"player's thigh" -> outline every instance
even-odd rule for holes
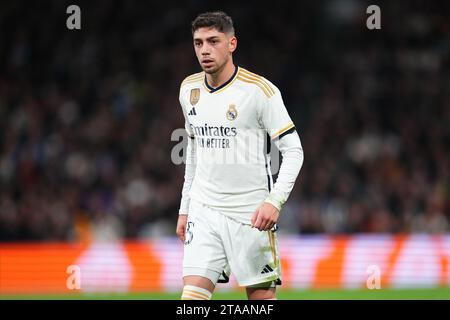
[[[227,225],[228,231],[224,238],[224,245],[231,268],[240,286],[252,286],[278,280],[281,278],[281,270],[278,252],[278,247],[275,233],[272,231],[260,231],[256,228],[236,222],[233,222]]]
[[[215,286],[219,277],[227,263],[225,252],[221,240],[216,231],[213,219],[215,218],[207,209],[202,206],[194,204],[190,206],[190,213],[188,216],[184,248],[183,267],[183,278],[191,276],[198,276],[209,279]],[[197,278],[188,278],[198,280]]]

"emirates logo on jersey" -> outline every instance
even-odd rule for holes
[[[238,114],[237,109],[236,111],[236,106],[234,104],[230,104],[228,109],[226,113],[226,116],[228,120],[232,121],[236,119]]]

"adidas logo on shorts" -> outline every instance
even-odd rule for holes
[[[268,273],[273,272],[273,269],[268,265],[267,264],[261,272],[261,274],[265,274]]]

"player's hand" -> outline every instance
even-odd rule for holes
[[[279,210],[270,203],[264,202],[255,212],[252,217],[251,222],[252,222],[252,226],[256,228],[260,231],[266,231],[272,229],[277,222],[279,217]]]
[[[185,233],[188,216],[187,214],[180,214],[178,218],[176,229],[176,233],[180,240],[184,243],[185,239]]]

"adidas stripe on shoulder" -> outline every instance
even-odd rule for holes
[[[272,85],[264,78],[263,77],[242,68],[241,67],[237,76],[238,79],[246,83],[253,84],[260,88],[265,95],[265,96],[269,98],[273,96],[276,92]]]
[[[183,86],[187,84],[198,82],[202,80],[203,80],[204,76],[204,72],[198,72],[200,73],[196,73],[187,77],[182,81],[181,86]]]

